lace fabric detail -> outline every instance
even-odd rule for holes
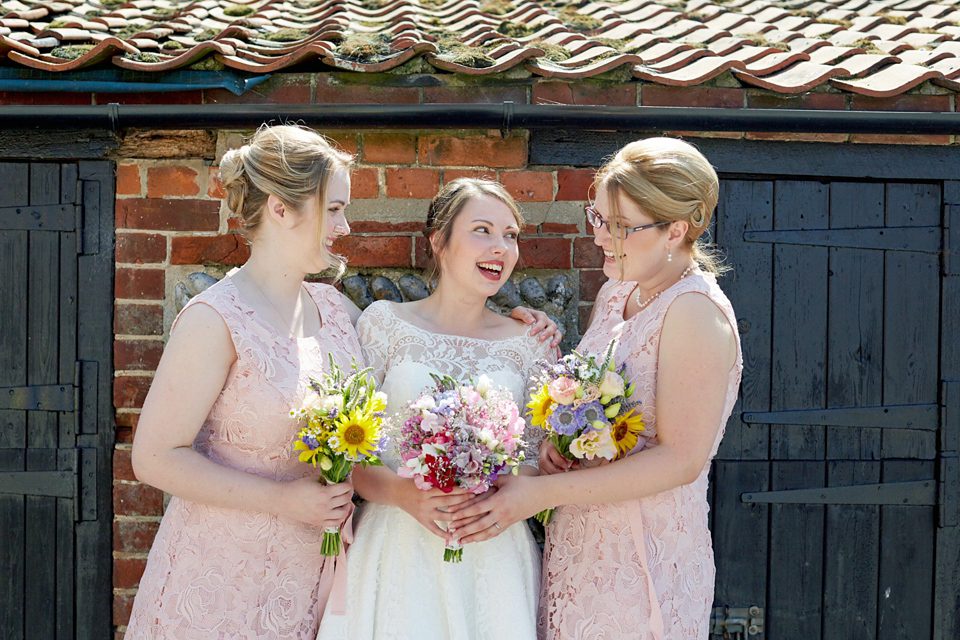
[[[722,421],[709,459],[695,482],[636,501],[599,505],[566,505],[556,509],[551,525],[547,529],[538,633],[541,640],[640,638],[654,640],[652,602],[657,602],[663,622],[662,640],[707,640],[709,633],[709,615],[713,600],[715,570],[708,521],[707,485],[710,462],[717,451],[725,424],[735,403],[742,370],[742,357],[737,336],[737,360],[730,372]],[[680,295],[694,293],[708,296],[725,315],[736,333],[736,322],[731,305],[712,275],[696,272],[666,290],[655,302],[626,321],[622,314],[635,283],[607,281],[597,297],[597,317],[582,339],[578,350],[602,354],[611,339],[617,338],[616,361],[625,362],[642,408],[646,428],[631,454],[657,446],[656,387],[660,334],[669,305]],[[640,553],[644,553],[655,593],[651,596]]]
[[[420,523],[397,507],[366,502],[357,521],[356,536],[348,554],[350,573],[347,588],[347,615],[338,617],[325,613],[317,640],[450,640],[500,640],[504,638],[534,639],[540,576],[540,553],[525,522],[507,527],[498,537],[465,547],[461,564],[443,563],[444,541],[427,531]],[[538,358],[553,359],[553,349],[527,334],[502,340],[481,340],[427,332],[398,317],[390,302],[380,301],[366,308],[357,326],[364,354],[388,400],[387,415],[400,411],[433,383],[429,373],[444,374],[461,380],[484,373],[496,383],[507,387],[518,401],[526,403],[528,379]],[[535,465],[540,429],[528,429],[526,436],[532,440],[529,458]],[[387,453],[383,462],[395,470],[400,462],[395,453]]]
[[[168,505],[149,556],[125,638],[234,639],[288,638],[313,640],[333,582],[332,563],[320,554],[323,529],[265,513],[213,507],[173,497]],[[321,311],[322,327],[316,336],[294,340],[280,335],[246,304],[229,277],[197,296],[187,305],[206,304],[220,314],[234,342],[237,359],[220,394],[194,441],[194,449],[216,463],[275,480],[288,481],[318,474],[312,466],[300,462],[291,444],[299,426],[287,413],[306,394],[310,378],[320,375],[328,366],[328,352],[340,366],[349,366],[355,357],[362,366],[362,353],[349,317],[335,288],[318,284],[304,285]]]

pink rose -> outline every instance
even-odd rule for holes
[[[576,398],[576,393],[580,387],[580,383],[572,378],[561,377],[549,383],[548,390],[549,395],[554,402],[563,405],[569,405],[573,403]]]

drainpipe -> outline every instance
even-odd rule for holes
[[[252,129],[265,122],[296,122],[319,128],[499,129],[508,132],[512,129],[543,130],[648,131],[661,130],[814,133],[960,134],[960,112],[832,111],[780,109],[741,109],[662,107],[618,107],[551,105],[519,105],[505,101],[501,104],[414,105],[126,105],[113,104],[94,106],[0,106],[0,130],[129,129]]]

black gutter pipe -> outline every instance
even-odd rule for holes
[[[265,122],[296,122],[319,128],[497,129],[627,131],[713,131],[807,133],[960,134],[960,112],[832,111],[784,109],[737,109],[670,107],[624,107],[545,105],[521,105],[505,102],[500,104],[415,105],[125,105],[112,104],[95,106],[0,106],[0,130],[143,129],[210,129],[221,128],[252,129]]]

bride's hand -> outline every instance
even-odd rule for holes
[[[551,346],[555,347],[560,344],[563,335],[556,322],[551,319],[543,311],[533,310],[522,306],[518,306],[511,310],[509,316],[514,319],[531,326],[530,335],[538,335],[540,342],[551,340]]]
[[[498,477],[496,484],[499,491],[481,503],[464,508],[458,515],[464,520],[473,519],[469,524],[460,524],[451,530],[451,535],[463,544],[482,541],[495,537],[512,525],[534,515],[550,505],[544,505],[538,500],[536,486],[537,480],[536,476],[504,474]]]
[[[476,495],[470,500],[462,503],[450,509],[450,514],[453,516],[450,522],[450,527],[456,529],[461,528],[474,522],[487,513],[485,511],[477,515],[471,516],[462,516],[463,510],[488,499],[494,495],[499,489],[495,486],[491,486],[488,490],[483,493]]]
[[[412,480],[406,480],[402,484],[397,496],[397,505],[421,524],[430,532],[446,540],[452,539],[449,534],[437,525],[436,521],[449,522],[455,517],[451,510],[465,503],[473,503],[475,496],[459,488],[455,488],[449,493],[445,493],[439,489],[433,488],[426,490],[418,489]]]

